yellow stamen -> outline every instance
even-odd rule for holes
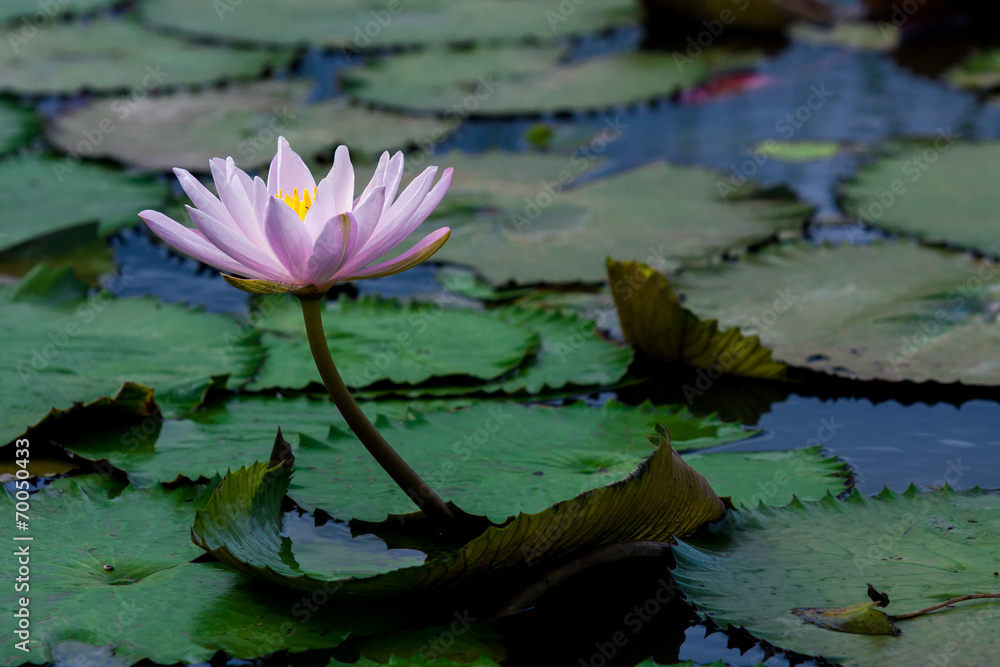
[[[304,222],[307,212],[315,201],[316,189],[314,188],[311,197],[309,191],[303,190],[303,196],[300,200],[298,189],[294,189],[292,195],[285,195],[280,189],[276,197],[280,199],[296,212]]]

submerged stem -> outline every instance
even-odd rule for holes
[[[929,607],[913,612],[896,615],[890,615],[889,618],[894,621],[911,619],[950,605],[959,602],[976,599],[1000,599],[1000,593],[987,593],[985,594],[973,594],[956,597]]]
[[[349,392],[336,367],[329,350],[322,322],[322,313],[324,300],[322,296],[300,297],[309,345],[322,380],[332,399],[354,433],[377,462],[422,511],[432,518],[451,521],[453,517],[451,510],[390,445],[365,416]]]

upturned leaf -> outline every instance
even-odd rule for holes
[[[773,380],[787,380],[787,366],[772,359],[772,351],[763,345],[758,336],[744,336],[738,328],[720,329],[717,320],[703,320],[681,305],[666,278],[648,266],[634,262],[621,262],[609,259],[607,263],[608,277],[626,341],[652,358],[667,362],[685,364],[696,368],[716,370],[720,373]]]

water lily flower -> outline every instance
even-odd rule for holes
[[[390,259],[382,259],[407,239],[441,202],[451,182],[452,169],[445,169],[440,179],[434,183],[437,167],[428,167],[396,198],[403,172],[403,155],[383,153],[373,177],[359,197],[355,198],[355,174],[346,145],[338,147],[329,174],[317,184],[301,157],[280,136],[277,153],[271,163],[266,182],[260,177],[252,178],[236,166],[232,158],[215,158],[209,162],[218,196],[213,194],[185,169],[173,170],[194,206],[185,207],[196,229],[188,228],[160,212],[146,209],[138,215],[158,237],[183,253],[235,276],[223,275],[231,285],[252,293],[292,292],[299,295],[323,294],[338,282],[393,275],[429,259],[447,240],[451,231],[446,226],[433,231],[404,252]]]

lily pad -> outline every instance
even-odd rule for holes
[[[71,641],[76,652],[88,646],[110,648],[121,665],[148,659],[160,664],[207,662],[220,649],[234,657],[253,658],[284,649],[331,648],[347,636],[346,624],[334,625],[327,614],[317,614],[309,624],[291,613],[293,603],[275,604],[274,596],[255,590],[246,577],[217,564],[188,564],[202,552],[189,541],[190,522],[205,498],[204,487],[187,486],[168,492],[158,488],[143,492],[129,487],[117,495],[107,493],[104,480],[92,476],[58,480],[30,498],[30,531],[19,534],[10,522],[0,533],[9,544],[29,549],[31,587],[22,593],[30,598],[30,655],[15,648],[14,623],[6,624],[1,636],[0,662],[19,665],[27,655],[35,662],[50,661]],[[4,614],[12,617],[19,603],[13,594],[0,603]],[[14,501],[4,493],[0,503],[10,516],[14,514]],[[33,541],[11,542],[12,536],[33,536]],[[7,564],[12,567],[17,558],[7,555]]]
[[[52,23],[38,28],[37,32],[0,53],[0,90],[18,93],[41,94],[83,90],[128,91],[118,99],[112,116],[104,117],[99,125],[89,128],[95,137],[91,144],[99,145],[99,139],[112,133],[118,122],[128,114],[132,104],[153,92],[183,85],[253,77],[272,68],[287,65],[291,59],[291,53],[259,51],[199,45],[147,31],[126,20],[104,18],[86,22]]]
[[[445,0],[429,0],[416,4],[393,0],[365,0],[333,6],[324,0],[300,0],[275,12],[267,0],[223,0],[215,4],[194,0],[141,0],[140,10],[143,20],[151,24],[198,35],[238,41],[296,46],[306,44],[343,48],[349,54],[371,48],[478,41],[512,40],[530,37],[549,40],[573,34],[594,32],[638,22],[638,10],[630,0],[610,0],[606,2],[567,5],[559,0],[467,0],[459,4]]]
[[[447,200],[433,220],[451,226],[452,236],[435,257],[475,267],[492,283],[562,283],[603,281],[606,256],[643,261],[662,271],[678,268],[683,263],[706,262],[731,249],[740,249],[780,233],[798,233],[808,213],[807,207],[777,193],[746,191],[723,202],[718,186],[726,179],[707,169],[656,163],[570,189],[594,163],[581,158],[577,161],[547,157],[533,168],[534,181],[522,176],[508,177],[508,171],[526,161],[524,156],[487,156],[477,165],[473,158],[460,163],[450,154],[441,157],[440,164],[456,163],[473,172],[449,204]]]
[[[768,139],[754,145],[753,152],[781,161],[794,163],[818,161],[832,159],[841,153],[842,149],[840,143],[829,141],[783,141]]]
[[[701,476],[691,470],[663,439],[659,449],[626,478],[555,505],[537,514],[521,514],[502,527],[491,527],[452,554],[432,558],[420,565],[385,572],[381,564],[365,573],[336,571],[337,559],[312,560],[307,568],[296,561],[296,546],[281,537],[279,520],[281,500],[292,472],[283,466],[268,469],[268,464],[257,463],[227,475],[218,492],[197,516],[191,538],[213,556],[241,571],[291,588],[331,590],[338,597],[383,595],[440,588],[480,577],[510,573],[535,563],[564,558],[602,545],[633,541],[666,541],[725,515],[725,507]],[[341,544],[343,551],[358,549],[356,544]]]
[[[0,425],[0,443],[8,443],[52,410],[113,395],[127,382],[135,382],[154,388],[161,404],[176,410],[196,406],[212,383],[229,378],[235,387],[246,381],[260,363],[260,350],[254,337],[227,344],[223,337],[236,328],[228,317],[194,311],[179,305],[158,303],[151,298],[116,300],[107,292],[96,293],[81,301],[52,305],[34,300],[19,300],[10,288],[0,292],[0,316],[6,323],[0,378],[5,408]]]
[[[325,322],[328,344],[347,386],[364,387],[380,381],[414,385],[440,377],[494,379],[518,367],[539,343],[538,335],[525,327],[507,323],[489,313],[464,309],[447,309],[432,305],[411,304],[406,306],[369,297],[358,301],[342,298],[326,307]],[[298,301],[281,297],[261,299],[258,309],[266,362],[249,387],[254,390],[273,388],[304,388],[320,380],[308,345]],[[475,347],[468,344],[473,340],[479,342]]]
[[[7,100],[0,100],[0,154],[6,153],[20,146],[34,134],[37,128],[35,117],[33,112]]]
[[[489,393],[501,392],[512,394],[524,392],[537,395],[543,391],[563,390],[569,387],[606,386],[618,381],[626,374],[633,358],[632,349],[605,340],[597,330],[597,322],[571,313],[522,307],[512,307],[497,311],[502,320],[526,327],[539,335],[540,345],[529,360],[515,371],[511,377],[490,382],[478,390]]]
[[[977,385],[1000,385],[1000,330],[995,321],[1000,308],[1000,271],[997,266],[954,253],[927,248],[907,240],[862,246],[818,246],[802,243],[771,246],[736,262],[712,269],[688,271],[675,281],[675,289],[686,297],[686,305],[701,317],[717,318],[721,326],[739,326],[745,335],[758,335],[762,343],[773,350],[775,359],[794,366],[865,380],[960,382]]]
[[[819,446],[800,450],[749,452],[710,452],[685,455],[685,461],[705,477],[721,497],[730,496],[735,507],[746,506],[752,510],[762,504],[780,506],[797,500],[817,500],[830,493],[836,495],[846,490],[850,472],[846,463],[836,457],[824,457]]]
[[[1000,224],[994,214],[1000,199],[989,172],[1000,158],[1000,142],[977,144],[951,144],[943,136],[932,142],[917,142],[890,147],[885,158],[867,167],[844,187],[847,210],[867,223],[886,230],[917,236],[923,240],[968,248],[992,255],[1000,255]]]
[[[753,434],[738,425],[723,423],[712,417],[697,418],[674,406],[657,407],[647,404],[632,408],[612,402],[596,409],[581,403],[561,408],[521,405],[498,401],[481,401],[464,410],[421,412],[421,403],[412,403],[413,411],[401,404],[363,403],[363,408],[386,438],[444,499],[453,501],[466,511],[502,521],[521,512],[539,512],[554,503],[623,477],[651,452],[643,436],[658,422],[667,426],[679,451],[694,450],[736,441]],[[295,446],[296,472],[289,495],[304,508],[320,508],[338,518],[374,521],[412,510],[412,503],[365,451],[329,401],[246,396],[229,400],[225,406],[201,411],[184,420],[165,420],[154,429],[128,424],[89,437],[72,433],[58,441],[75,453],[92,460],[104,459],[128,473],[133,482],[144,486],[176,480],[179,475],[189,479],[208,478],[253,462],[260,448],[270,444],[278,427]]]
[[[102,166],[65,159],[16,156],[0,161],[0,205],[13,214],[6,215],[0,225],[0,250],[5,250],[53,232],[65,230],[97,220],[99,234],[106,235],[123,227],[138,224],[137,211],[161,205],[169,192],[165,184],[124,174]]]
[[[755,636],[781,647],[846,665],[979,664],[989,662],[1000,648],[1000,637],[993,630],[1000,603],[994,600],[974,601],[898,623],[901,637],[867,636],[830,631],[805,622],[791,612],[794,607],[842,607],[857,600],[868,582],[889,593],[895,613],[915,611],[956,596],[977,593],[996,593],[1000,588],[997,554],[1000,549],[1000,532],[996,531],[1000,496],[976,490],[959,493],[949,489],[922,495],[913,487],[902,495],[885,490],[873,500],[855,492],[845,502],[829,497],[817,502],[796,502],[782,509],[762,508],[753,513],[735,512],[709,530],[704,537],[677,545],[675,578],[700,613],[723,626],[743,627]]]
[[[946,74],[947,79],[955,85],[965,88],[981,90],[993,90],[1000,86],[1000,50],[995,49],[977,51],[969,56],[965,61],[954,67]]]
[[[282,80],[232,86],[219,90],[180,93],[137,101],[122,119],[113,112],[122,105],[120,100],[98,100],[55,118],[47,127],[47,136],[57,146],[71,153],[104,118],[115,118],[115,131],[108,133],[94,150],[93,156],[110,158],[147,169],[166,170],[176,166],[196,171],[207,171],[210,158],[230,155],[245,169],[261,167],[270,162],[278,134],[284,135],[300,154],[313,157],[342,143],[353,149],[355,161],[374,156],[385,150],[404,149],[412,145],[441,142],[455,126],[436,119],[409,117],[352,106],[344,97],[307,104],[307,97],[314,84],[301,80]]]
[[[708,370],[717,377],[724,373],[765,379],[786,380],[787,367],[773,360],[771,351],[762,345],[756,336],[743,336],[737,327],[720,331],[716,321],[702,320],[682,306],[664,277],[647,266],[631,262],[618,262],[608,259],[608,276],[625,339],[649,357],[671,363],[679,363]]]
[[[724,67],[728,61],[745,64],[745,57],[722,50],[711,51],[696,60],[669,53],[646,52],[606,55],[563,64],[563,50],[555,48],[512,47],[508,48],[478,48],[459,54],[441,49],[420,51],[373,62],[359,69],[344,71],[343,78],[346,90],[353,97],[388,108],[451,114],[536,114],[562,110],[602,109],[660,98],[703,81],[714,67]]]
[[[36,27],[40,23],[45,23],[64,16],[97,10],[108,9],[117,4],[117,0],[59,0],[55,3],[43,4],[36,0],[5,0],[0,9],[0,22],[13,22],[12,28],[16,35],[19,29],[24,30],[26,26],[32,28]],[[29,30],[26,34],[31,34]]]

